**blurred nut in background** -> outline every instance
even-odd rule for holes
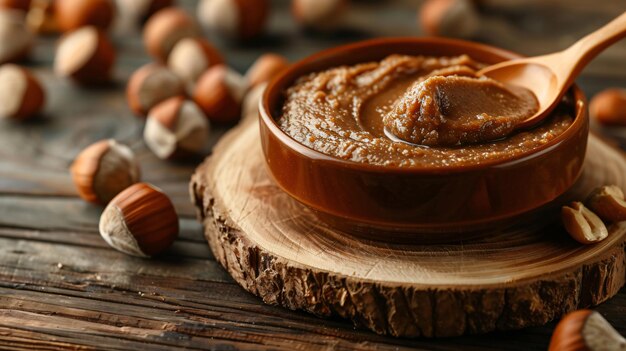
[[[55,6],[54,7],[55,0],[33,0],[33,1],[27,16],[27,22],[28,26],[33,32],[41,34],[51,34],[58,33],[60,30],[56,19]]]
[[[38,80],[29,72],[25,69],[16,65],[10,64],[0,66],[0,118],[25,119],[29,118],[39,113],[44,104],[45,98],[44,92]]]
[[[602,91],[593,97],[590,103],[590,116],[600,123],[607,125],[615,125],[626,126],[626,90],[624,89],[613,88]]]
[[[65,32],[69,31],[73,31],[85,26],[93,26],[105,31],[110,27],[115,15],[114,3],[110,0],[55,0],[55,12],[58,25],[61,31]]]
[[[177,237],[179,232],[178,216],[170,199],[160,189],[145,183],[139,183],[129,187],[116,196],[106,207],[101,216],[99,226],[100,234],[109,245],[117,250],[133,256],[148,257],[161,253],[173,243]]]
[[[303,27],[320,31],[327,31],[332,30],[341,25],[343,17],[346,15],[349,5],[348,0],[292,0],[291,10],[296,21]]]
[[[130,18],[132,20],[137,24],[145,23],[153,14],[163,9],[174,5],[174,0],[116,0],[117,7],[119,15]]]
[[[160,102],[165,100],[171,97],[185,95],[185,90],[182,81],[170,70],[167,67],[157,64],[150,63],[143,66],[133,73],[128,83],[126,91],[127,102],[134,114],[141,117],[145,117],[150,109]]]
[[[224,123],[231,123],[239,120],[241,112],[241,106],[245,90],[245,80],[241,75],[224,65],[218,65],[211,68],[200,77],[195,88],[193,98],[203,111],[208,119],[213,122]]]
[[[147,52],[156,59],[163,63],[167,62],[168,56],[176,44],[183,38],[196,37],[200,36],[201,32],[194,19],[181,9],[172,7],[161,10],[153,15],[144,26],[143,39]]]
[[[112,71],[115,61],[115,50],[111,42],[103,32],[95,27],[84,27],[66,34],[61,39],[57,51],[54,64],[54,71],[59,76],[73,79],[76,83],[87,85],[92,85],[101,84],[110,81]]]
[[[418,15],[418,19],[424,32],[429,35],[462,38],[470,38],[476,35],[480,28],[480,18],[474,4],[471,0],[427,0],[420,9]]]
[[[179,41],[174,47],[168,58],[168,67],[183,80],[189,90],[191,91],[199,77],[209,68],[215,65],[224,63],[224,59],[218,50],[206,40],[201,38],[187,38]]]
[[[88,202],[106,204],[124,189],[139,181],[140,175],[139,165],[131,149],[110,139],[97,142],[87,147],[77,156],[70,169],[74,183],[80,196]]]
[[[31,33],[27,28],[24,16],[19,11],[10,10],[6,11],[0,11],[0,64],[19,61],[25,58],[28,54],[33,41],[33,37]]]
[[[256,60],[246,73],[245,78],[249,89],[252,88],[262,83],[266,83],[279,74],[284,70],[289,67],[289,63],[285,57],[275,54],[269,53],[263,55]]]
[[[160,103],[150,110],[146,123],[144,131],[144,140],[150,149],[161,159],[169,159],[173,158],[184,157],[188,155],[200,153],[204,148],[207,143],[209,135],[209,123],[203,113],[193,101],[187,100],[183,97],[174,97]]]
[[[11,9],[22,10],[20,11],[26,12],[28,11],[31,5],[31,0],[0,0],[0,9],[6,8]]]
[[[611,325],[602,315],[597,312],[589,310],[578,310],[570,313],[563,317],[553,332],[548,351],[618,351],[626,349],[626,340]]]
[[[246,40],[256,37],[263,32],[269,13],[269,0],[201,0],[198,6],[198,18],[203,27],[221,36],[233,39]]]

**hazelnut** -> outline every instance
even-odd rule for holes
[[[436,36],[442,36],[464,38],[469,38],[475,36],[479,30],[480,26],[480,18],[474,4],[471,0],[427,0],[422,6],[418,14],[419,23],[426,34]]]
[[[245,80],[240,74],[223,65],[216,65],[204,73],[199,79],[196,85],[193,96],[194,100],[203,111],[209,120],[220,123],[228,123],[237,121],[240,117],[242,100],[245,92]]]
[[[175,96],[184,95],[184,87],[182,81],[170,70],[167,67],[151,63],[143,66],[134,72],[128,83],[126,93],[128,104],[132,111],[138,116],[145,117],[150,109],[160,102]]]
[[[107,30],[112,23],[115,13],[114,5],[111,0],[55,0],[55,13],[58,26],[61,31],[66,32],[73,31],[86,26],[92,26],[102,30]]]
[[[209,123],[202,112],[195,103],[182,97],[174,97],[160,103],[150,110],[146,123],[144,131],[144,139],[148,147],[161,159],[167,159],[180,157],[201,152],[207,143],[209,135]]]
[[[116,0],[118,10],[121,16],[124,16],[132,19],[137,24],[145,23],[153,14],[163,9],[174,5],[174,0]]]
[[[286,58],[277,54],[267,53],[258,58],[248,70],[245,76],[249,89],[250,88],[269,81],[290,66]]]
[[[165,63],[171,51],[178,41],[184,38],[201,36],[200,30],[192,17],[182,10],[174,7],[161,10],[154,14],[148,21],[144,29],[143,36],[144,44],[149,54],[161,62]]]
[[[113,46],[105,34],[100,30],[95,27],[84,27],[75,31],[66,34],[62,37],[58,47],[55,59],[54,66],[55,73],[59,76],[73,79],[76,83],[87,85],[105,83],[111,79],[111,73],[115,60],[115,51]]]
[[[626,350],[626,340],[611,326],[609,322],[605,319],[597,312],[589,310],[579,310],[568,314],[560,321],[553,333],[549,347],[549,351],[591,351]]]
[[[80,196],[85,200],[89,202],[105,204],[112,200],[116,195],[129,186],[139,181],[140,175],[139,166],[131,149],[110,139],[97,142],[84,149],[76,158],[70,168],[73,180]]]
[[[34,0],[32,3],[27,15],[27,22],[28,26],[33,32],[43,34],[50,34],[57,33],[59,30],[54,7],[55,0]]]
[[[145,183],[138,183],[129,187],[120,193],[110,202],[101,215],[99,226],[100,234],[109,245],[119,251],[133,256],[148,257],[161,253],[173,243],[179,232],[179,223],[175,209],[170,199],[160,189]]]
[[[332,30],[340,25],[349,6],[348,0],[292,0],[291,9],[293,15],[296,21],[303,27],[319,31],[325,31]]]
[[[626,89],[611,88],[603,91],[594,96],[590,103],[590,115],[599,122],[606,125],[617,125],[626,126]]]
[[[589,208],[599,216],[599,217],[608,222],[618,222],[626,220],[626,201],[624,201],[624,195],[621,189],[615,185],[601,187],[593,191],[590,195],[586,203]]]
[[[27,56],[33,41],[33,37],[31,33],[28,29],[23,15],[16,11],[9,10],[11,11],[0,11],[0,64],[19,61],[23,59]]]
[[[0,0],[0,9],[12,9],[19,10],[24,12],[28,11],[31,5],[31,0]]]
[[[562,221],[565,228],[573,239],[583,244],[592,244],[603,240],[609,235],[606,227],[602,221],[598,216],[588,209],[581,202],[573,202],[568,206],[562,206]]]
[[[168,58],[168,67],[181,78],[191,91],[199,77],[209,68],[215,65],[224,63],[224,59],[217,49],[206,40],[199,38],[187,38],[181,40],[175,45]]]
[[[233,39],[246,40],[256,37],[263,32],[269,12],[269,4],[268,0],[202,0],[198,6],[198,17],[202,25],[209,30],[214,32],[222,36]]]
[[[0,118],[25,119],[29,118],[39,113],[44,104],[45,96],[44,92],[38,80],[29,72],[25,69],[16,65],[10,64],[0,66]]]

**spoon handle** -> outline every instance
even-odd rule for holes
[[[568,59],[572,66],[566,65],[566,61],[562,61],[562,72],[566,73],[567,77],[562,77],[567,81],[566,86],[572,83],[586,65],[600,53],[613,44],[626,36],[626,11],[619,16],[601,28],[584,37],[562,52],[562,59]]]

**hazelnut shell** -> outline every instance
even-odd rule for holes
[[[268,53],[258,58],[248,70],[245,77],[249,88],[252,88],[262,83],[268,82],[289,67],[289,63],[285,57],[276,54]]]
[[[201,33],[194,19],[181,9],[171,7],[159,11],[152,16],[146,23],[143,33],[143,39],[147,52],[153,57],[163,63],[167,62],[167,59],[171,51],[178,41],[184,38],[191,37],[199,37]]]
[[[193,96],[194,100],[203,111],[210,121],[220,123],[229,123],[236,122],[240,118],[243,95],[245,88],[243,78],[224,65],[218,65],[211,68],[200,77],[196,85]]]
[[[3,95],[0,99],[3,103],[3,106],[0,106],[0,111],[8,105],[7,101],[2,99],[15,98],[21,101],[13,101],[13,106],[18,107],[13,111],[7,111],[7,114],[3,116],[1,111],[0,118],[11,118],[20,120],[30,118],[40,112],[45,102],[45,93],[39,81],[27,70],[19,66],[10,64],[8,65],[0,66],[0,72],[7,72],[5,73],[11,74],[18,79],[22,80],[20,83],[7,81],[6,79],[0,78],[0,84],[10,84],[6,90],[0,87],[0,91],[3,91]],[[24,88],[21,92],[17,91],[17,86],[23,86]],[[9,91],[14,94],[9,96]],[[5,70],[13,70],[12,73]],[[2,73],[0,73],[1,78]]]
[[[55,7],[55,15],[59,29],[64,32],[73,31],[85,26],[94,26],[102,30],[107,30],[110,26],[113,20],[115,13],[115,7],[111,0],[56,0]]]
[[[28,56],[33,43],[33,36],[27,27],[24,16],[20,15],[17,11],[0,11],[0,64],[20,62]]]
[[[126,93],[127,101],[134,114],[140,117],[145,117],[150,109],[160,102],[174,96],[185,95],[185,90],[181,80],[171,71],[167,67],[157,64],[151,63],[143,66],[134,72],[130,78],[127,86]]]
[[[208,69],[213,66],[224,63],[224,58],[218,50],[206,40],[201,38],[186,38],[179,41],[174,47],[168,58],[168,67],[182,79],[189,87],[193,87],[200,76]]]
[[[341,22],[343,16],[346,12],[349,6],[349,0],[292,0],[291,11],[296,21],[303,27],[321,31],[331,30],[337,27]]]
[[[269,0],[202,0],[198,6],[198,15],[202,24],[210,30],[214,31],[226,37],[242,40],[248,40],[256,37],[263,32],[269,13]]]
[[[590,103],[590,116],[600,123],[607,125],[613,125],[626,126],[626,90],[615,88],[602,91],[593,97]]]
[[[14,9],[26,12],[28,11],[31,5],[31,0],[0,0],[0,8],[3,8]]]

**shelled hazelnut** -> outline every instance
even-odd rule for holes
[[[285,57],[276,54],[268,53],[259,57],[247,71],[245,77],[249,89],[252,88],[262,83],[266,83],[289,67],[289,63]]]
[[[292,0],[291,9],[293,15],[296,21],[303,27],[320,31],[325,31],[332,30],[339,26],[349,7],[349,0]]]
[[[167,58],[174,47],[181,39],[188,38],[199,37],[201,32],[194,19],[181,9],[172,7],[161,10],[156,13],[147,21],[143,34],[143,40],[148,53],[156,59],[163,63],[167,62]]]
[[[45,101],[45,94],[39,81],[29,72],[23,68],[13,64],[0,65],[0,119],[5,118],[16,119],[20,120],[29,118],[34,116],[41,111]]]
[[[626,89],[613,88],[602,91],[593,97],[590,103],[590,116],[600,123],[607,125],[617,125],[626,126]]]
[[[182,81],[170,70],[166,67],[158,64],[151,63],[143,66],[134,72],[129,80],[126,91],[127,102],[134,114],[141,117],[145,117],[150,109],[160,102],[175,96],[185,95],[185,90]]]
[[[125,16],[131,18],[138,24],[144,23],[155,13],[165,8],[173,6],[175,2],[174,0],[116,0],[118,12],[119,12],[120,16]]]
[[[77,156],[70,169],[74,183],[81,198],[89,202],[105,204],[112,200],[116,195],[129,186],[139,181],[140,175],[139,165],[131,149],[110,139],[97,142],[87,147]]]
[[[133,256],[148,257],[161,253],[173,243],[177,237],[179,232],[178,216],[170,199],[159,189],[149,184],[143,183],[138,183],[129,187],[117,195],[107,206],[101,216],[99,226],[100,234],[109,245],[119,251]]]
[[[615,350],[617,351],[626,349],[626,340],[611,326],[609,322],[605,319],[597,312],[589,310],[579,310],[568,314],[559,322],[552,336],[549,347],[549,351],[602,351]]]
[[[196,85],[193,96],[194,100],[203,111],[208,119],[213,122],[224,123],[229,123],[237,121],[240,117],[242,100],[245,92],[245,80],[240,74],[223,65],[218,65],[211,68],[200,77]]]
[[[192,90],[197,80],[206,70],[215,65],[224,63],[224,59],[218,50],[206,40],[201,38],[187,38],[181,40],[175,45],[168,58],[168,67],[181,78],[190,91]]]
[[[95,27],[84,27],[66,34],[61,39],[56,54],[54,65],[54,71],[59,76],[73,79],[77,83],[85,85],[92,85],[101,84],[107,82],[111,79],[112,70],[115,62],[115,51],[113,45],[104,33]]]
[[[418,16],[419,23],[426,34],[436,36],[441,36],[463,38],[469,38],[475,36],[480,27],[480,17],[474,3],[470,0],[427,0],[422,6],[419,11]]]
[[[144,131],[144,140],[149,148],[161,159],[168,159],[182,157],[187,155],[196,154],[202,151],[207,143],[209,134],[209,123],[202,112],[194,102],[181,97],[174,97],[160,103],[150,110],[146,123]]]
[[[27,28],[24,16],[17,11],[9,10],[11,11],[0,11],[0,64],[19,61],[24,59],[28,54],[33,41],[33,37],[31,33]]]
[[[566,230],[573,239],[583,244],[592,244],[604,240],[608,235],[608,231],[605,225],[598,216],[579,202],[572,202],[570,205],[562,207],[562,221]]]
[[[31,0],[0,0],[0,9],[12,9],[19,10],[24,12],[28,11],[31,5]]]
[[[203,0],[199,3],[197,12],[200,23],[209,30],[216,33],[221,36],[233,39],[246,40],[259,36],[263,32],[269,13],[270,4],[268,0]]]
[[[618,222],[626,220],[626,202],[624,199],[624,193],[617,185],[610,185],[608,186],[603,186],[593,191],[590,195],[586,202],[587,206],[602,219],[608,222]]]
[[[73,31],[86,26],[92,26],[105,31],[110,27],[115,15],[115,8],[112,0],[55,0],[55,13],[59,29],[64,32]]]
[[[27,24],[31,31],[41,34],[51,34],[58,33],[60,30],[57,22],[54,4],[56,0],[33,0],[27,15]]]

